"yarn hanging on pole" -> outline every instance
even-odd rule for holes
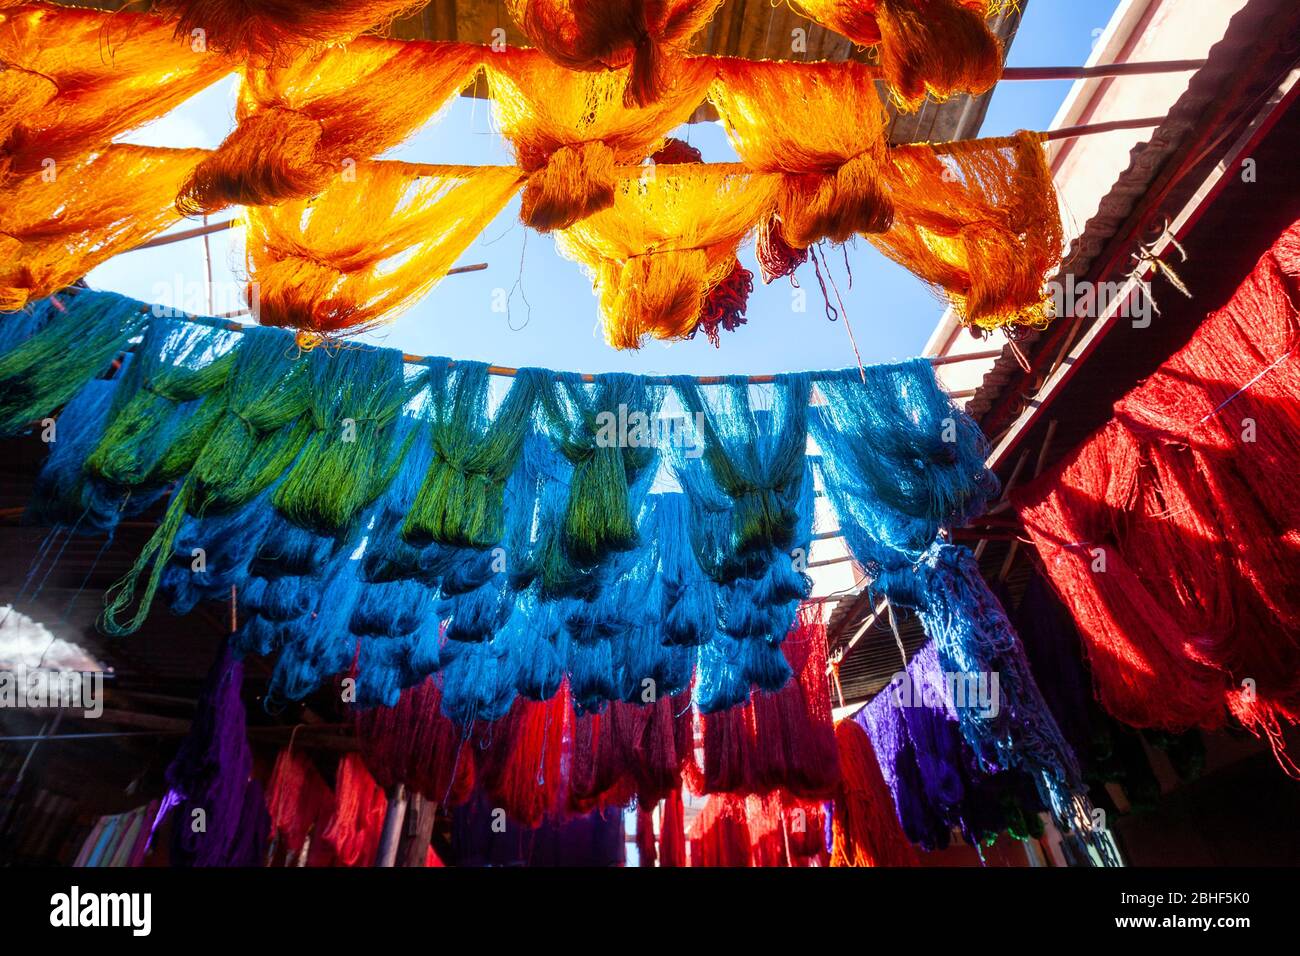
[[[893,203],[881,177],[887,158],[887,114],[880,103],[871,80],[858,65],[847,63],[818,63],[795,72],[784,63],[722,60],[709,96],[719,112],[731,142],[744,162],[755,170],[783,175],[777,206],[782,237],[789,246],[801,250],[824,238],[841,244],[857,234],[887,231],[893,217]],[[844,115],[855,117],[852,123],[840,122]]]
[[[273,4],[250,4],[245,0],[157,0],[157,8],[176,18],[175,35],[236,55],[247,57],[256,62],[277,62],[301,50],[320,48],[347,41],[373,29],[386,26],[393,20],[422,6],[424,0],[290,0]]]
[[[1300,368],[1293,350],[1298,320],[1293,285],[1300,272],[1299,223],[1283,233],[1222,309],[1208,316],[1186,345],[1115,405],[1115,417],[1049,473],[1012,495],[1049,577],[1076,619],[1102,706],[1127,724],[1169,730],[1221,727],[1229,715],[1271,744],[1280,763],[1296,776],[1300,771],[1284,749],[1283,726],[1300,721],[1300,602],[1295,585],[1297,508],[1285,486],[1300,460],[1296,395],[1300,395]]]
[[[235,68],[235,63],[173,39],[171,24],[156,16],[124,11],[112,13],[47,4],[28,4],[0,10],[0,188],[11,189],[14,180],[32,177],[49,186],[57,184],[75,162],[83,162],[116,138],[158,118]],[[128,189],[122,189],[119,200],[130,199],[150,176],[146,173]]]
[[[511,15],[528,38],[552,60],[570,70],[595,71],[629,68],[629,77],[622,101],[627,108],[643,107],[655,102],[678,70],[680,61],[672,54],[683,52],[696,33],[707,25],[722,0],[506,0]]]
[[[713,73],[708,61],[683,60],[656,101],[642,106],[624,106],[622,94],[629,82],[628,70],[582,73],[559,69],[538,50],[508,48],[485,58],[484,67],[494,112],[502,135],[511,143],[518,166],[527,174],[520,215],[523,223],[543,232],[563,228],[614,204],[620,176],[615,166],[638,166],[660,147],[669,131],[685,123],[703,100]]]
[[[284,63],[246,66],[242,74],[234,131],[194,169],[177,196],[177,207],[187,215],[207,214],[232,205],[250,206],[275,205],[292,200],[308,200],[338,182],[353,183],[357,166],[407,139],[445,107],[472,79],[482,62],[482,47],[453,43],[392,42],[365,37],[347,45],[295,56]],[[371,222],[384,218],[374,214],[364,219]]]
[[[509,201],[520,185],[519,171],[513,167],[413,167],[402,163],[364,163],[355,167],[353,175],[336,179],[322,194],[249,209],[246,248],[249,276],[249,302],[262,324],[293,328],[321,338],[365,331],[392,319],[428,293]]]

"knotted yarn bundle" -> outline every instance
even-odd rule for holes
[[[1059,269],[1064,242],[1058,199],[1039,133],[1022,131],[1009,138],[975,140],[939,145],[915,144],[891,148],[885,175],[894,202],[895,218],[889,230],[867,236],[874,246],[944,294],[963,323],[988,330],[1008,324],[1044,328],[1053,319],[1045,283]]]
[[[887,161],[887,115],[864,68],[851,63],[817,63],[795,72],[778,62],[753,62],[720,59],[717,79],[708,94],[722,118],[733,146],[744,162],[753,169],[782,175],[777,211],[784,240],[793,248],[803,249],[824,238],[843,243],[858,233],[884,232],[893,220],[893,203],[883,183],[882,170]],[[853,123],[842,122],[843,116],[853,116]]]
[[[629,88],[631,70],[580,72],[557,70],[540,50],[508,48],[485,58],[484,65],[495,116],[503,136],[511,143],[518,166],[527,174],[520,215],[523,223],[543,232],[567,227],[614,204],[619,180],[628,173],[616,170],[617,165],[635,167],[656,151],[671,130],[685,123],[704,98],[712,75],[712,64],[702,60],[678,60],[667,86],[651,104],[626,106],[623,93]]]

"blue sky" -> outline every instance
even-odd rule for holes
[[[678,343],[649,342],[640,352],[616,352],[602,340],[591,284],[578,265],[557,255],[551,238],[529,231],[519,223],[517,197],[463,255],[462,262],[489,264],[483,272],[448,277],[419,304],[367,339],[411,353],[444,355],[514,366],[532,365],[589,372],[626,371],[646,373],[749,374],[850,366],[855,363],[843,323],[827,321],[810,264],[799,269],[798,278],[808,295],[806,312],[793,312],[791,288],[785,279],[765,287],[758,280],[748,308],[748,324],[722,336],[721,348],[714,348],[704,336]],[[848,289],[843,255],[834,250],[829,257],[864,362],[885,362],[918,354],[942,312],[942,304],[916,279],[860,241],[847,249],[853,288]],[[1031,0],[1008,62],[1014,65],[1082,65],[1117,4],[1117,0]],[[425,163],[500,164],[512,162],[504,142],[494,131],[488,103],[458,97],[437,121],[384,157]],[[89,274],[90,284],[150,300],[159,286],[196,289],[204,278],[203,242],[189,240],[161,248],[122,255]],[[232,76],[190,100],[170,115],[129,137],[130,141],[154,145],[215,147],[232,127],[236,82]],[[1069,82],[1010,82],[997,87],[981,135],[1002,135],[1020,128],[1044,129],[1069,90]],[[214,279],[221,295],[237,287],[242,271],[242,244],[237,233],[225,232],[211,237]],[[721,126],[706,123],[687,126],[677,133],[701,150],[706,161],[735,160]],[[492,310],[494,292],[513,290],[510,315]],[[751,247],[740,251],[741,262],[757,275]],[[217,312],[234,307],[219,301]]]

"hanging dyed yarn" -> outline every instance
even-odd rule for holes
[[[139,302],[114,294],[82,290],[59,298],[57,307],[51,299],[31,304],[31,309],[45,313],[47,318],[37,326],[28,326],[29,338],[12,344],[0,357],[0,438],[17,435],[34,421],[62,406],[93,378],[108,367],[111,361],[142,328],[149,318]],[[0,321],[7,329],[16,316],[4,316]]]
[[[557,234],[557,249],[586,267],[592,278],[607,342],[616,348],[638,348],[646,335],[668,340],[688,337],[699,323],[707,295],[732,272],[739,242],[774,208],[780,176],[750,172],[741,167],[710,164],[655,166],[652,172],[619,181],[612,208],[593,214]]]
[[[175,30],[177,37],[199,36],[210,48],[248,57],[256,62],[278,61],[301,49],[322,47],[350,40],[373,29],[380,28],[401,15],[422,6],[422,0],[313,0],[306,2],[251,3],[246,0],[157,0],[156,7],[177,19]]]
[[[13,190],[15,180],[35,176],[52,187],[70,173],[69,166],[106,147],[111,140],[167,113],[233,68],[229,61],[173,39],[171,24],[155,16],[122,11],[109,16],[101,11],[45,4],[27,4],[0,11],[0,186]],[[133,198],[150,179],[158,173],[141,170],[140,183],[118,185],[117,201]],[[7,208],[15,201],[11,192],[0,205]],[[136,218],[127,212],[122,219]]]
[[[889,231],[867,237],[879,250],[946,295],[962,323],[987,330],[1010,324],[1043,328],[1052,318],[1044,283],[1060,266],[1063,238],[1058,200],[1038,132],[1021,132],[1012,137],[932,145],[916,144],[891,148],[886,177],[895,205],[895,221]]]
[[[172,809],[176,808],[170,863],[179,866],[259,866],[262,862],[270,823],[261,786],[252,775],[252,755],[247,738],[242,698],[243,668],[224,644],[208,675],[192,728],[166,772],[169,791],[154,826]],[[191,823],[200,812],[206,826],[197,830]]]
[[[465,729],[458,727],[441,712],[441,693],[436,679],[431,678],[403,692],[398,706],[361,709],[357,711],[357,737],[365,765],[383,787],[390,788],[400,783],[437,806],[448,807],[460,805],[468,799],[474,785],[475,767],[472,744]]]
[[[984,20],[1005,5],[1004,0],[793,0],[793,6],[820,24],[843,35],[862,46],[878,46],[881,68],[899,106],[915,110],[927,94],[938,100],[959,93],[981,94],[992,88],[1002,74],[1002,48]]]
[[[196,168],[177,198],[178,207],[188,215],[213,212],[230,205],[272,205],[292,200],[307,200],[336,182],[351,183],[357,165],[404,141],[439,111],[470,81],[482,61],[482,47],[454,43],[392,42],[369,38],[316,53],[304,53],[282,64],[246,66],[239,92],[236,129]],[[362,218],[372,223],[385,217],[374,214]]]
[[[205,155],[201,150],[148,148],[125,145],[115,145],[52,170],[14,174],[0,193],[0,311],[15,311],[72,283],[94,267],[164,231],[180,218],[170,203],[183,179]]]
[[[249,209],[246,246],[249,303],[263,324],[294,328],[310,334],[306,341],[367,330],[392,319],[430,291],[517,191],[521,176],[515,167],[427,167],[385,162],[365,162],[355,166],[354,175],[338,178],[321,195]]]
[[[629,78],[622,98],[628,108],[652,104],[680,67],[680,61],[671,55],[684,51],[694,37],[710,20],[722,0],[506,0],[512,17],[529,39],[550,58],[568,70],[603,71],[629,67]]]
[[[624,106],[623,97],[631,74],[626,70],[581,73],[559,69],[538,50],[508,48],[486,58],[484,66],[500,133],[512,143],[517,164],[527,175],[520,214],[522,222],[542,232],[561,229],[614,204],[620,175],[615,166],[637,166],[657,149],[671,130],[686,122],[703,99],[712,75],[712,63],[699,60],[682,60],[658,99],[643,106]]]
[[[268,808],[270,816],[270,835],[277,845],[277,855],[283,856],[286,865],[328,865],[330,853],[322,851],[328,845],[320,838],[334,813],[334,794],[302,750],[294,751],[291,746],[279,751],[268,786]]]
[[[20,431],[74,397],[71,423],[85,419],[95,440],[61,445],[47,481],[54,498],[37,510],[62,522],[64,532],[111,529],[118,517],[173,492],[161,522],[129,573],[112,591],[103,624],[115,634],[138,628],[159,588],[177,612],[237,588],[242,607],[235,647],[242,653],[278,653],[271,694],[296,700],[344,672],[353,675],[361,705],[397,703],[402,690],[441,670],[441,711],[462,724],[505,717],[517,698],[551,700],[566,681],[578,713],[598,712],[613,700],[636,706],[688,691],[708,714],[783,688],[800,661],[780,649],[809,585],[800,565],[812,536],[814,494],[805,423],[812,382],[844,409],[867,408],[856,420],[820,408],[815,416],[828,492],[855,547],[871,549],[901,580],[941,527],[981,505],[985,470],[968,446],[973,427],[938,388],[928,363],[780,377],[757,396],[741,381],[673,383],[690,420],[659,416],[668,383],[630,375],[581,376],[538,369],[522,371],[497,402],[484,365],[433,359],[409,366],[399,352],[359,347],[298,350],[284,331],[264,328],[237,334],[224,323],[155,316],[130,299],[82,290],[66,295],[66,316],[43,304],[4,329],[0,365],[12,428]],[[678,772],[660,758],[639,766],[630,791],[662,796]],[[92,380],[143,329],[132,359],[111,381]],[[653,489],[666,450],[684,492]],[[789,730],[784,698],[773,699],[772,719]],[[928,433],[953,427],[955,449]],[[790,766],[791,755],[773,752],[771,766]],[[213,560],[191,574],[196,550]],[[80,337],[96,345],[83,352],[68,346]]]
[[[1282,726],[1300,721],[1300,606],[1295,577],[1299,512],[1286,480],[1300,464],[1299,367],[1295,354],[1298,318],[1294,290],[1300,268],[1299,223],[1286,230],[1222,309],[1206,318],[1188,343],[1115,405],[1115,417],[1051,471],[1013,497],[1051,580],[1076,619],[1102,706],[1129,725],[1170,730],[1220,727],[1229,714],[1272,745],[1280,763],[1296,776],[1300,771],[1284,749]]]
[[[703,715],[703,793],[765,794],[781,788],[800,798],[829,797],[839,782],[840,770],[831,715],[830,689],[825,678],[827,661],[825,627],[812,607],[800,611],[799,619],[781,644],[781,651],[795,677],[776,692],[755,692],[746,704]],[[707,679],[707,655],[701,669],[701,680]]]
[[[1042,826],[1037,814],[1043,806],[1031,780],[1020,771],[985,772],[962,734],[950,688],[933,641],[925,644],[882,692],[870,701],[853,719],[869,733],[883,780],[904,833],[913,844],[929,851],[948,848],[954,828],[959,830],[968,844],[976,848],[992,843],[1004,830],[1019,840],[1040,835]]]
[[[344,866],[371,866],[375,864],[387,809],[387,799],[383,790],[368,773],[359,755],[349,752],[339,761],[335,786],[335,806],[334,813],[321,836],[333,849],[339,863]]]
[[[859,233],[880,233],[890,228],[894,206],[881,178],[887,152],[885,128],[889,118],[864,67],[849,63],[809,63],[794,71],[785,63],[722,59],[709,95],[727,128],[729,139],[746,166],[763,172],[783,174],[777,208],[783,241],[801,250],[824,238],[841,244]],[[853,123],[842,122],[845,116],[853,116]]]
[[[902,832],[869,737],[864,730],[851,720],[842,720],[835,727],[834,734],[844,778],[835,795],[833,814],[833,842],[830,865],[843,867],[914,866],[918,863],[915,852]]]

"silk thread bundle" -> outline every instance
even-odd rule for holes
[[[301,865],[298,860],[320,862],[322,842],[319,838],[334,812],[334,794],[306,755],[290,746],[281,750],[277,756],[268,785],[268,809],[270,817],[270,835],[282,850],[286,865]]]
[[[421,6],[420,0],[323,0],[256,3],[246,0],[158,0],[158,8],[176,19],[175,32],[178,37],[199,36],[209,47],[260,62],[276,62],[300,50],[319,48],[351,40],[361,34],[386,26],[393,20]]]
[[[508,0],[507,7],[518,26],[539,49],[563,68],[579,71],[602,71],[627,67],[631,70],[622,101],[629,108],[651,104],[657,99],[680,63],[672,54],[683,52],[697,32],[706,26],[722,0],[568,0]]]
[[[561,691],[544,703],[517,699],[506,718],[493,726],[491,746],[479,753],[478,779],[489,797],[506,812],[507,816],[521,826],[535,828],[546,818],[557,814],[563,807],[567,783],[562,766],[564,740],[571,708],[567,694]]]
[[[671,463],[690,505],[693,543],[699,565],[717,586],[717,623],[726,638],[717,637],[701,656],[700,701],[705,712],[725,709],[748,698],[751,684],[772,692],[784,686],[791,672],[778,646],[793,622],[798,602],[810,592],[811,582],[798,567],[798,555],[806,555],[812,526],[812,482],[805,458],[810,380],[806,375],[780,376],[770,411],[752,411],[746,382],[732,379],[705,392],[691,380],[673,380],[680,401],[696,423],[691,451],[676,447]]]
[[[436,678],[429,678],[417,686],[404,691],[397,707],[358,708],[355,716],[361,756],[366,766],[383,787],[391,788],[400,782],[441,808],[457,806],[469,799],[475,780],[474,744],[469,740],[467,732],[442,714],[440,689]]]
[[[236,129],[197,166],[176,197],[179,210],[188,215],[210,213],[231,205],[260,206],[307,200],[335,184],[351,182],[358,165],[405,140],[443,108],[472,79],[482,62],[482,47],[455,43],[389,42],[368,37],[347,45],[299,55],[282,64],[245,66],[239,93]]]
[[[927,94],[939,101],[957,93],[982,94],[991,88],[1002,75],[1002,47],[984,20],[1005,5],[999,0],[813,0],[794,0],[793,6],[813,20],[863,46],[878,46],[880,65],[896,102],[905,109],[915,110]]]
[[[110,16],[101,11],[32,3],[0,11],[0,186],[12,190],[15,180],[44,175],[52,182],[68,173],[66,168],[107,146],[111,140],[165,114],[233,69],[233,63],[173,40],[171,25],[156,16],[120,11]],[[140,184],[120,193],[119,199],[129,199]]]
[[[654,101],[643,106],[626,106],[622,95],[629,87],[630,71],[575,72],[557,69],[539,50],[507,48],[486,58],[484,65],[494,111],[502,135],[511,142],[518,166],[527,174],[520,215],[522,222],[542,232],[561,229],[614,204],[620,175],[615,166],[637,166],[657,149],[671,130],[686,122],[703,99],[713,73],[710,62],[695,59],[679,61],[668,84]]]
[[[1062,736],[1036,685],[1018,638],[1000,604],[979,572],[974,556],[964,547],[936,543],[913,573],[888,571],[875,584],[892,600],[917,612],[946,673],[973,676],[998,674],[997,708],[969,695],[956,706],[958,723],[981,768],[992,772],[1018,768],[1031,776],[1060,829],[1073,832],[1096,847],[1104,865],[1114,862],[1106,841],[1093,827],[1092,812],[1075,755]]]
[[[1127,724],[1171,730],[1220,727],[1229,714],[1270,743],[1283,768],[1297,772],[1282,742],[1282,725],[1297,721],[1296,668],[1295,507],[1279,486],[1300,459],[1295,442],[1295,398],[1300,386],[1294,350],[1298,327],[1295,277],[1300,274],[1300,227],[1293,225],[1279,238],[1222,309],[1208,316],[1187,344],[1116,405],[1115,417],[1043,478],[1013,497],[1042,558],[1044,571],[1076,619],[1102,706]],[[1150,577],[1151,560],[1167,562],[1159,579]],[[1255,683],[1251,692],[1238,683],[1247,672]]]
[[[416,167],[393,163],[361,163],[353,176],[336,179],[321,195],[249,209],[246,251],[250,278],[249,297],[263,324],[292,327],[321,337],[364,331],[387,321],[429,292],[454,264],[457,258],[505,206],[519,186],[519,172],[513,167]]]
[[[825,679],[826,667],[825,629],[813,607],[805,607],[779,648],[795,678],[774,692],[754,692],[746,702],[723,710],[709,710],[702,699],[703,759],[701,793],[766,794],[781,789],[796,797],[814,799],[830,796],[839,782],[840,769],[835,745],[828,683]],[[700,681],[707,681],[707,655],[701,663]]]
[[[968,843],[977,849],[994,841],[1004,831],[1019,839],[1042,833],[1038,814],[1043,805],[1028,777],[1016,770],[990,774],[982,769],[961,732],[943,669],[932,641],[919,650],[885,690],[870,701],[854,719],[868,732],[902,829],[912,843],[928,851],[948,848],[953,829],[958,828]]]
[[[165,774],[170,791],[159,816],[176,807],[170,863],[177,866],[260,866],[263,860],[270,822],[260,784],[252,776],[252,755],[246,735],[244,706],[242,700],[243,668],[224,644],[208,675],[192,727]],[[203,811],[204,829],[193,827],[196,811]]]
[[[638,700],[647,680],[670,697],[691,687],[699,707],[710,712],[746,700],[754,688],[783,688],[791,670],[779,646],[807,589],[795,559],[811,538],[813,487],[804,446],[809,380],[849,403],[868,402],[882,435],[850,422],[845,447],[876,443],[882,492],[897,496],[897,476],[926,458],[926,428],[970,427],[936,386],[930,366],[782,377],[769,388],[771,410],[750,411],[747,391],[730,382],[698,397],[712,440],[659,417],[668,383],[634,376],[604,375],[589,383],[572,374],[527,370],[486,423],[481,414],[483,368],[463,364],[465,390],[438,377],[439,361],[408,366],[398,352],[329,346],[300,354],[287,333],[272,328],[236,336],[221,323],[146,316],[146,334],[114,386],[99,441],[79,469],[106,501],[105,489],[131,489],[132,500],[175,489],[162,521],[127,577],[111,593],[104,627],[121,634],[139,627],[159,586],[178,611],[235,586],[246,609],[236,644],[242,653],[279,652],[273,694],[296,700],[356,663],[359,693],[366,703],[392,702],[404,687],[441,668],[444,711],[463,722],[505,715],[515,698],[549,699],[566,679],[582,710]],[[397,541],[418,482],[431,474],[434,408],[444,401],[450,472],[461,473],[482,451],[493,475],[505,474],[500,542],[483,549]],[[143,316],[141,304],[84,290],[69,295],[69,322],[30,317],[14,335],[35,333],[2,356],[23,396],[22,425],[52,411],[125,340],[112,339],[98,363],[55,380],[32,375],[32,361],[68,348],[92,303],[122,303],[123,315]],[[922,530],[931,533],[977,499],[981,464],[960,456],[909,485]],[[708,507],[694,508],[677,492],[652,491],[663,451],[687,440],[718,460],[694,459]],[[478,494],[453,493],[443,511],[478,514]],[[222,559],[221,570],[188,574],[195,548]],[[827,437],[823,460],[849,455],[835,473],[853,474],[859,463]],[[424,610],[437,588],[440,634]],[[60,465],[75,486],[76,456]],[[699,564],[702,553],[722,581],[713,581]],[[475,535],[477,544],[497,538],[495,527]]]
[[[429,364],[429,403],[426,413],[430,423],[431,455],[427,472],[407,512],[402,534],[408,542],[481,549],[499,544],[504,534],[505,485],[519,461],[540,385],[535,375],[524,373],[516,377],[496,416],[488,416],[490,378],[484,363],[438,361]]]
[[[845,63],[817,63],[796,71],[779,62],[753,62],[720,59],[718,77],[708,93],[727,129],[729,139],[746,165],[757,171],[782,174],[777,208],[783,239],[794,249],[803,249],[824,238],[841,244],[859,233],[882,233],[890,227],[894,208],[880,172],[887,162],[886,113],[864,68]],[[852,124],[840,121],[845,115],[854,117]]]
[[[195,149],[158,149],[116,144],[57,169],[15,175],[3,188],[3,201],[0,205],[0,311],[16,311],[28,303],[57,292],[103,262],[165,230],[180,217],[169,204],[183,179],[205,154]]]
[[[890,366],[873,366],[817,379],[817,389],[827,400],[809,417],[809,430],[823,453],[818,467],[849,547],[862,566],[873,576],[886,567],[909,568],[929,547],[942,527],[962,522],[982,512],[997,489],[997,480],[984,464],[988,444],[976,424],[961,413],[937,384],[932,367],[922,359]]]
[[[731,273],[739,243],[774,208],[781,177],[718,164],[656,165],[652,174],[619,181],[612,207],[593,214],[556,233],[557,249],[587,269],[597,295],[605,338],[615,349],[638,348],[646,336],[669,340],[688,337],[698,324],[708,293]]]
[[[663,801],[661,813],[658,848],[658,866],[665,868],[678,868],[687,866],[684,804],[680,788],[669,794]]]
[[[321,836],[332,847],[340,864],[344,866],[371,866],[375,864],[387,809],[387,799],[383,790],[370,775],[358,754],[348,752],[338,763],[335,787],[335,811]]]
[[[918,862],[915,852],[902,832],[869,737],[864,730],[851,720],[842,720],[835,727],[834,732],[843,779],[835,796],[833,812],[833,842],[830,865],[834,867],[917,866]]]
[[[1059,269],[1064,241],[1057,196],[1038,133],[1023,131],[1010,138],[965,141],[941,146],[911,145],[891,148],[886,174],[895,206],[894,225],[886,232],[867,236],[880,251],[946,295],[963,323],[987,330],[1010,324],[1044,328],[1052,318],[1044,281]]]
[[[24,341],[15,344],[0,357],[0,437],[13,437],[35,420],[60,407],[95,376],[107,370],[114,357],[145,325],[147,319],[138,302],[110,293],[100,293],[84,290],[60,300],[61,312]],[[78,348],[68,348],[72,340],[78,341]]]

